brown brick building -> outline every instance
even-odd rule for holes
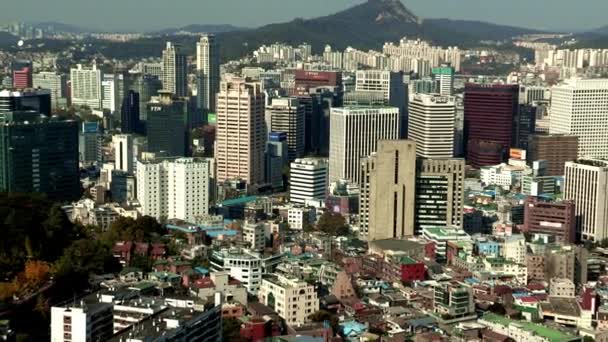
[[[564,175],[564,162],[576,160],[578,155],[578,137],[573,135],[553,134],[535,134],[529,136],[527,156],[527,161],[530,162],[537,160],[547,160],[547,175],[556,176]]]
[[[524,206],[524,230],[532,234],[546,234],[555,236],[557,241],[575,243],[576,222],[575,211],[575,205],[572,201],[550,202],[544,202],[534,197],[528,197]]]

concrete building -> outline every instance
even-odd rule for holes
[[[113,114],[119,112],[124,98],[125,92],[125,80],[123,74],[104,74],[102,78],[101,84],[102,92],[102,104],[101,108],[108,110]]]
[[[576,229],[577,237],[584,241],[588,240],[598,242],[608,237],[608,162],[600,160],[579,160],[575,162],[566,162],[565,169],[564,199],[570,200],[574,202],[577,219]]]
[[[283,190],[285,186],[283,178],[283,172],[289,164],[288,156],[287,139],[286,133],[280,132],[270,132],[268,135],[268,141],[266,142],[265,157],[265,183],[269,184],[274,190]]]
[[[309,316],[313,313],[319,310],[319,300],[314,287],[303,281],[294,278],[290,278],[280,275],[268,275],[263,277],[261,287],[258,295],[260,302],[274,310],[284,319],[287,324],[294,325],[308,323],[310,320]]]
[[[113,315],[111,303],[86,303],[82,301],[66,306],[55,306],[51,308],[51,342],[58,342],[81,341],[98,341],[107,340],[111,338],[113,334]]]
[[[245,222],[242,229],[243,231],[243,240],[249,244],[251,250],[258,251],[263,251],[265,247],[265,229],[263,224],[258,224],[254,222]]]
[[[112,135],[112,143],[114,151],[115,163],[115,170],[123,171],[129,174],[134,174],[136,160],[136,156],[134,154],[135,151],[133,143],[133,136],[129,134],[122,134],[118,135]]]
[[[240,281],[250,294],[257,294],[262,283],[262,275],[273,272],[276,266],[281,262],[283,255],[277,254],[266,256],[260,254],[246,249],[223,249],[218,251],[213,251],[210,258],[211,267],[213,271],[225,271],[230,273],[230,276]]]
[[[4,89],[6,90],[0,90],[0,112],[27,111],[35,111],[46,116],[51,116],[51,103],[52,99],[50,90],[44,89],[34,89],[12,90]]]
[[[525,237],[520,234],[518,235],[513,235],[504,237],[503,243],[501,249],[502,255],[505,259],[510,260],[518,264],[526,264],[526,244]]]
[[[564,166],[566,162],[576,160],[578,155],[578,143],[579,139],[576,135],[558,134],[534,134],[529,137],[527,153],[527,161],[530,163],[539,160],[545,160],[547,163],[547,176],[560,176],[564,175]]]
[[[79,157],[79,161],[83,166],[96,164],[101,165],[102,159],[103,135],[100,123],[95,121],[87,121],[81,123],[81,127],[79,131],[78,141]]]
[[[188,96],[188,88],[187,79],[188,73],[187,56],[182,51],[180,46],[167,41],[165,48],[162,53],[162,78],[161,78],[163,89],[179,97],[184,97]]]
[[[415,234],[419,235],[424,227],[445,226],[454,226],[459,228],[463,227],[464,190],[465,168],[465,163],[464,159],[421,159],[417,160],[416,179],[415,210],[414,228]]]
[[[189,134],[188,129],[188,105],[187,101],[176,97],[171,93],[167,91],[160,91],[159,96],[151,99],[147,106],[147,119],[146,123],[147,139],[147,151],[154,153],[164,153],[168,156],[172,157],[177,156],[186,156],[188,147],[187,143]]]
[[[315,219],[315,212],[314,208],[308,207],[293,207],[288,209],[287,221],[289,225],[289,229],[294,230],[303,230],[306,225],[314,223]]]
[[[304,106],[300,104],[297,98],[274,98],[266,109],[265,116],[267,132],[283,132],[287,134],[287,140],[289,160],[292,161],[303,156],[305,149],[305,110]]]
[[[456,112],[454,98],[450,96],[445,96],[425,94],[415,94],[409,102],[408,118],[409,122],[408,127],[408,138],[416,141],[417,156],[425,158],[452,158],[454,154],[455,110]]]
[[[608,79],[571,79],[552,88],[550,123],[549,133],[554,134],[570,134],[578,137],[578,157],[595,158],[608,158]]]
[[[443,96],[452,96],[454,93],[454,76],[455,70],[453,66],[447,65],[443,65],[439,67],[435,67],[431,69],[431,73],[439,94]]]
[[[546,234],[555,236],[556,240],[563,243],[574,243],[576,235],[576,226],[575,205],[573,201],[550,202],[544,202],[534,197],[528,197],[524,206],[524,230],[531,234]]]
[[[398,108],[394,107],[344,107],[342,108],[331,108],[330,123],[331,128],[329,158],[329,181],[332,182],[344,179],[358,184],[362,181],[360,175],[360,164],[361,158],[365,158],[377,151],[378,140],[393,140],[399,138],[400,117]]]
[[[434,292],[434,312],[441,316],[446,316],[450,319],[467,317],[475,314],[475,304],[473,300],[473,292],[471,287],[463,283],[453,282],[446,282],[435,285]]]
[[[33,75],[33,88],[46,89],[50,91],[51,99],[51,108],[57,108],[67,105],[67,78],[65,74],[61,74],[54,72],[40,72]]]
[[[422,236],[429,241],[433,242],[435,245],[436,260],[445,261],[447,258],[447,246],[448,242],[453,241],[470,241],[471,239],[469,235],[463,230],[459,229],[455,227],[447,226],[440,226],[436,227],[427,227],[422,230]]]
[[[250,185],[261,185],[264,180],[264,148],[266,133],[264,122],[264,94],[259,83],[250,83],[238,78],[221,83],[219,92],[217,96],[217,128],[215,150],[218,182],[223,182],[230,179],[243,179]]]
[[[246,288],[239,282],[234,282],[231,278],[229,272],[211,272],[208,278],[204,278],[201,282],[207,285],[199,288],[196,294],[199,298],[205,299],[214,298],[217,292],[221,294],[223,303],[228,303],[232,302],[239,303],[243,305],[247,305],[248,301]]]
[[[360,220],[359,233],[369,241],[381,239],[398,238],[414,235],[414,213],[416,169],[415,142],[408,140],[379,140],[378,145],[378,152],[361,161],[361,187],[359,212]]]
[[[179,219],[193,223],[198,218],[208,214],[210,196],[213,185],[213,160],[201,158],[172,158],[170,159],[138,160],[136,173],[137,185],[137,198],[141,206],[140,209],[143,215],[149,215],[159,220],[163,219]]]
[[[576,289],[575,284],[570,279],[558,278],[553,278],[550,280],[549,291],[549,295],[552,297],[562,297],[573,298],[575,297]]]
[[[197,57],[196,61],[197,77],[197,107],[207,113],[216,111],[216,95],[219,91],[220,79],[220,60],[218,38],[212,34],[203,34],[197,44]]]
[[[548,281],[553,278],[565,278],[570,280],[576,285],[587,283],[588,259],[589,252],[582,246],[568,245],[549,245],[544,252],[545,280]]]
[[[71,84],[70,88],[71,92],[71,97],[70,95],[72,105],[88,106],[92,109],[97,109],[101,108],[102,102],[102,74],[95,64],[90,68],[85,68],[79,63],[76,68],[71,68],[70,73],[70,78]]]
[[[328,175],[328,168],[327,161],[323,159],[305,158],[307,159],[297,159],[291,163],[290,170],[289,188],[290,202],[295,203],[304,204],[308,200],[319,200],[323,201],[326,199],[328,183],[327,181]]]

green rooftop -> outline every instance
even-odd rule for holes
[[[415,264],[419,263],[415,260],[407,256],[402,256],[404,257],[400,258],[400,263],[409,265],[411,264]]]
[[[252,202],[258,199],[258,196],[245,196],[240,198],[230,199],[220,203],[224,206],[226,206],[243,205],[247,203]]]
[[[512,320],[503,316],[498,315],[490,313],[485,313],[482,319],[492,323],[502,325],[506,327],[512,324],[516,324],[524,330],[535,333],[537,335],[545,338],[552,342],[563,342],[575,340],[577,339],[577,336],[569,335],[548,327],[538,324],[531,323],[526,321],[520,321]]]

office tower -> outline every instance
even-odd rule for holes
[[[128,173],[123,171],[117,170],[112,170],[111,173],[110,191],[112,199],[115,202],[122,203],[136,199],[136,180],[132,173]]]
[[[71,84],[70,88],[71,92],[70,96],[72,105],[88,106],[92,109],[97,109],[101,108],[102,100],[102,89],[101,85],[102,77],[101,72],[95,64],[90,68],[86,68],[79,64],[78,63],[77,68],[71,68],[70,73],[70,78]]]
[[[310,89],[310,93],[297,96],[299,103],[304,106],[305,112],[305,132],[315,132],[315,134],[305,134],[305,152],[323,155],[327,155],[329,148],[329,124],[331,108],[342,106],[340,95],[341,91],[336,88],[328,88],[323,87],[319,88]]]
[[[608,79],[572,79],[552,88],[550,124],[549,133],[554,134],[568,134],[575,135],[579,138],[578,151],[578,157],[595,158],[608,158]]]
[[[113,335],[113,303],[108,303],[98,302],[92,305],[88,305],[82,301],[76,302],[64,306],[53,306],[51,309],[51,341],[55,342],[72,341],[102,341],[111,339]]]
[[[198,80],[197,95],[197,107],[207,113],[216,111],[216,95],[219,91],[220,77],[220,65],[219,48],[216,36],[212,34],[203,34],[197,44],[197,76]]]
[[[148,104],[147,109],[148,115],[146,128],[148,141],[148,152],[158,153],[163,152],[168,156],[186,156],[188,147],[188,132],[187,127],[188,109],[187,102],[181,99],[175,98],[171,92],[164,90],[160,92],[158,97],[152,99]]]
[[[188,77],[187,68],[187,59],[185,54],[181,50],[181,46],[173,44],[167,41],[165,50],[162,53],[162,67],[163,65],[162,78],[163,90],[168,91],[179,97],[184,97],[188,96],[187,75]]]
[[[115,163],[115,170],[123,171],[129,174],[134,174],[134,165],[136,157],[134,155],[134,142],[132,134],[121,134],[119,135],[112,135],[112,143],[114,151]]]
[[[86,121],[81,123],[81,129],[79,132],[79,153],[80,157],[79,160],[82,165],[92,165],[94,164],[101,165],[103,153],[102,152],[103,142],[102,129],[99,122],[94,121],[88,122]]]
[[[400,114],[400,125],[399,138],[404,139],[407,134],[407,115],[408,117],[407,89],[403,81],[403,75],[400,73],[396,73],[384,70],[360,70],[356,72],[356,78],[355,91],[362,91],[378,92],[382,93],[390,106],[399,108]]]
[[[33,72],[32,62],[27,60],[19,60],[11,63],[11,68],[12,84],[13,88],[18,89],[24,89],[31,88],[33,84],[32,80],[32,76]]]
[[[143,124],[147,119],[148,115],[147,108],[147,104],[152,98],[157,96],[159,91],[162,89],[162,83],[158,77],[146,74],[136,75],[130,89],[139,94],[139,106],[140,120]]]
[[[521,104],[531,105],[539,101],[545,101],[550,99],[550,88],[545,87],[541,86],[520,86],[520,92],[519,99]]]
[[[287,148],[287,137],[286,133],[280,132],[270,132],[268,135],[268,140],[266,143],[265,158],[266,156],[265,177],[265,183],[269,184],[274,189],[278,190],[284,188],[283,171],[289,162]]]
[[[575,207],[577,219],[576,229],[577,233],[577,239],[584,241],[591,241],[598,242],[608,237],[608,162],[600,160],[581,160],[574,162],[566,162],[565,169],[564,199],[571,200],[575,203]]]
[[[158,63],[154,63],[150,62],[148,63],[144,62],[140,62],[138,66],[141,73],[141,74],[145,75],[149,75],[155,78],[160,79],[162,78],[163,72],[163,66],[162,62]]]
[[[116,113],[120,110],[125,93],[125,82],[124,75],[119,73],[119,74],[103,74],[101,85],[102,89],[102,108],[109,110],[112,114]]]
[[[51,94],[49,90],[43,89],[29,89],[25,90],[0,90],[0,112],[21,111],[34,111],[47,116],[51,116]]]
[[[520,105],[519,109],[514,118],[513,127],[513,137],[511,146],[527,150],[528,146],[528,142],[529,136],[536,132],[536,125],[537,107],[532,105]]]
[[[524,207],[524,226],[523,230],[531,234],[545,234],[554,236],[558,242],[565,243],[574,243],[576,235],[576,227],[575,204],[571,201],[549,202],[542,201],[535,197],[527,197]]]
[[[257,185],[262,184],[264,177],[264,160],[263,156],[266,132],[264,121],[264,94],[259,83],[254,83],[235,78],[229,81],[221,82],[220,91],[217,96],[217,129],[215,151],[215,155],[217,166],[217,178],[220,183],[230,179],[243,179],[250,185]]]
[[[579,139],[576,135],[556,134],[535,134],[529,136],[527,155],[527,159],[529,163],[538,160],[545,160],[547,163],[546,175],[551,176],[560,176],[564,175],[564,166],[566,161],[576,161],[578,154],[578,145]]]
[[[78,123],[74,121],[62,121],[58,119],[46,117],[36,112],[10,112],[0,113],[0,192],[31,192],[44,193],[53,200],[65,201],[77,199],[80,195],[80,188],[78,158]]]
[[[209,201],[212,184],[213,166],[213,159],[197,158],[171,158],[167,159],[138,160],[136,169],[137,191],[137,198],[141,206],[142,215],[148,215],[159,219],[178,219],[190,222],[195,222],[199,218],[208,214]]]
[[[441,95],[448,96],[452,96],[454,93],[454,68],[448,65],[444,65],[440,67],[434,67],[431,72],[433,79],[436,83],[438,92]]]
[[[297,159],[290,164],[290,172],[289,187],[290,202],[295,203],[304,204],[308,200],[317,200],[324,201],[326,197],[328,182],[327,184],[328,170],[327,160],[323,159],[305,158],[307,159]]]
[[[512,131],[513,121],[518,109],[518,96],[519,90],[518,85],[498,85],[476,84],[467,84],[465,88],[464,109],[464,126],[466,149],[466,159],[475,169],[483,166],[500,164],[505,158],[512,141]]]
[[[140,108],[139,93],[130,90],[123,100],[121,107],[121,133],[140,133],[142,132],[140,120]]]
[[[416,153],[415,142],[411,140],[379,140],[378,145],[378,151],[367,158],[361,160],[360,164],[361,168],[360,197],[359,214],[360,224],[359,233],[369,241],[392,238],[399,238],[414,235],[414,214],[416,167]]]
[[[298,98],[276,98],[271,100],[271,105],[267,106],[265,114],[266,118],[266,124],[268,132],[283,132],[287,134],[288,154],[289,160],[292,161],[303,156],[305,148],[305,107],[299,103]]]
[[[315,287],[302,280],[292,276],[274,275],[265,275],[262,280],[259,292],[260,302],[273,310],[289,324],[296,325],[301,325],[310,322],[310,313],[319,311],[319,299]]]
[[[454,98],[450,96],[444,96],[433,94],[415,94],[409,103],[408,116],[409,121],[408,128],[408,138],[416,141],[417,156],[425,158],[450,158],[454,156],[455,108]]]
[[[297,69],[293,70],[295,91],[300,92],[298,93],[309,92],[312,88],[323,87],[332,87],[342,88],[342,73],[329,71],[318,71]]]
[[[416,181],[415,208],[414,229],[418,236],[424,228],[443,227],[449,226],[462,229],[463,225],[464,193],[465,163],[465,159],[421,159],[417,160]]]
[[[66,75],[53,72],[40,72],[33,75],[33,87],[36,88],[46,89],[50,91],[51,107],[56,108],[67,105],[67,79]]]
[[[331,108],[330,121],[331,130],[329,160],[329,181],[333,182],[343,179],[356,183],[360,183],[360,160],[377,151],[378,140],[393,140],[399,138],[400,118],[399,109],[394,107],[343,107],[341,108]]]
[[[454,157],[463,157],[465,153],[464,128],[464,99],[462,94],[458,94],[460,95],[455,96],[455,120],[454,143]]]

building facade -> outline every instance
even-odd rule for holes
[[[70,95],[72,105],[88,106],[92,109],[97,109],[101,108],[102,102],[102,87],[101,83],[102,79],[102,74],[95,64],[90,68],[85,67],[78,63],[77,67],[70,70],[70,78],[71,84],[70,88],[71,92],[71,97]]]
[[[292,161],[303,156],[305,151],[305,110],[304,106],[300,104],[297,98],[276,98],[271,100],[271,104],[267,106],[265,114],[266,118],[267,132],[282,132],[286,133],[287,137],[288,152],[289,160]]]
[[[187,56],[183,53],[180,45],[177,45],[167,41],[165,48],[162,53],[162,78],[161,78],[163,89],[179,97],[183,97],[188,96],[187,74]]]
[[[564,166],[566,162],[576,160],[578,155],[578,143],[579,139],[576,135],[558,134],[535,134],[529,136],[527,155],[527,161],[530,163],[534,161],[542,160],[546,160],[546,175],[551,176],[560,176],[564,175]]]
[[[318,159],[309,158],[305,159],[297,159],[291,163],[290,172],[290,186],[289,190],[290,198],[290,202],[295,203],[303,204],[308,200],[325,200],[327,192],[327,182],[328,172],[327,161],[323,159]]]
[[[551,202],[544,202],[535,197],[528,197],[524,206],[524,230],[532,234],[546,234],[555,236],[557,241],[568,243],[574,243],[576,235],[576,226],[575,205],[573,201]]]
[[[219,46],[216,35],[210,34],[203,34],[197,44],[197,78],[198,82],[197,91],[197,107],[206,112],[216,112],[216,95],[219,91],[220,79],[220,67]]]
[[[285,277],[280,275],[274,276],[268,275],[263,278],[259,293],[260,302],[276,311],[278,315],[285,319],[286,323],[294,325],[308,323],[310,320],[309,316],[313,313],[319,310],[319,300],[315,288],[307,283],[296,279]]]
[[[408,118],[409,122],[408,127],[408,138],[416,141],[417,156],[425,158],[452,158],[454,155],[454,145],[455,117],[456,111],[454,98],[450,96],[445,96],[425,94],[415,94],[409,103]]]

